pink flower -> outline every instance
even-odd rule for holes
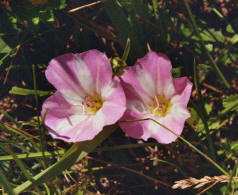
[[[113,124],[120,119],[126,109],[126,101],[123,89],[118,78],[112,78],[112,71],[110,63],[106,55],[97,50],[90,50],[86,52],[75,54],[70,53],[59,56],[51,60],[46,70],[46,77],[51,84],[57,89],[56,93],[46,100],[42,106],[42,119],[48,107],[50,109],[46,116],[44,123],[49,130],[49,132],[53,138],[60,139],[69,142],[78,142],[92,139],[102,130],[104,126]]]
[[[131,120],[136,119],[151,118],[161,123],[179,135],[181,134],[184,127],[185,120],[190,117],[190,114],[186,107],[191,94],[192,84],[186,77],[173,79],[171,73],[172,66],[170,61],[164,54],[153,52],[149,52],[145,57],[138,59],[135,65],[127,69],[122,77],[123,83],[122,83],[127,99],[127,110],[121,120]],[[141,138],[145,140],[149,138],[154,138],[160,143],[167,144],[176,140],[177,136],[150,120],[134,122],[122,122],[119,124],[123,131],[133,138]]]

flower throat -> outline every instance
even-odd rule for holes
[[[169,100],[163,96],[155,96],[151,106],[153,114],[157,116],[162,117],[166,115],[170,110],[171,108],[171,104]]]
[[[102,107],[103,103],[103,101],[100,95],[96,94],[95,95],[89,96],[85,96],[83,99],[82,106],[83,104],[84,110],[85,111],[88,113],[92,114],[96,114],[97,111]]]

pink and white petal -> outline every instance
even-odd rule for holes
[[[104,115],[101,111],[100,109],[93,117],[92,115],[92,118],[93,128],[95,132],[100,132],[106,124],[105,123],[106,116],[104,116]]]
[[[45,72],[47,80],[53,85],[60,91],[67,101],[74,105],[76,105],[80,104],[81,97],[83,97],[88,94],[88,92],[92,90],[93,84],[91,77],[87,68],[84,62],[80,59],[75,57],[75,55],[71,53],[70,53],[59,56],[51,60]]]
[[[125,92],[127,99],[130,97],[134,98],[132,97],[138,96],[135,98],[138,98],[145,102],[145,103],[149,104],[154,96],[153,96],[154,94],[147,93],[140,84],[140,82],[137,77],[137,74],[135,70],[135,66],[131,67],[128,67],[124,73],[121,77],[121,84]],[[136,94],[135,96],[132,94]]]
[[[179,103],[175,104],[172,104],[171,109],[169,113],[166,115],[176,118],[176,117],[179,118],[183,118],[181,119],[185,120],[190,117],[190,114],[187,108],[186,107],[182,107]]]
[[[121,85],[124,90],[126,97],[127,104],[128,106],[128,102],[133,101],[139,101],[144,102],[144,101],[140,95],[135,90],[130,84],[126,83],[122,80],[121,81]],[[151,100],[151,98],[147,96],[145,96],[149,99],[146,101],[150,102]]]
[[[66,141],[68,141],[72,139],[73,138],[69,136],[74,128],[80,121],[84,121],[87,120],[88,116],[84,115],[83,114],[81,109],[77,106],[73,106],[68,103],[64,98],[58,90],[55,94],[46,99],[42,107],[41,117],[43,118],[45,116],[45,120],[44,123],[45,125],[49,130],[50,135],[54,138],[59,139]],[[48,108],[49,110],[45,115],[45,113]]]
[[[104,103],[103,107],[97,112],[104,116],[104,123],[105,127],[106,125],[110,125],[116,123],[123,115],[126,109],[126,107],[119,104],[118,106],[116,103],[112,102],[108,101],[110,102],[104,102]]]
[[[67,132],[64,136],[60,135],[61,137],[58,137],[59,140],[62,137],[66,137],[68,139],[62,139],[68,142],[79,142],[84,141],[91,140],[101,131],[96,130],[95,132],[95,128],[93,126],[93,122],[92,117],[90,117],[88,118],[80,121],[68,131]]]
[[[192,89],[192,83],[186,78],[188,77],[181,77],[183,78],[178,78],[174,79],[174,82],[175,88],[178,94],[171,98],[171,101],[172,105],[175,104],[179,104],[181,107],[186,108],[190,98]]]
[[[176,140],[177,138],[177,136],[161,126],[152,121],[150,121],[148,125],[148,127],[147,131],[151,134],[150,137],[156,139],[159,143],[164,144],[168,144]],[[183,130],[185,121],[183,118],[177,117],[176,118],[169,116],[165,116],[167,117],[159,118],[155,118],[158,122],[164,125],[169,129],[178,135],[182,135],[181,134]],[[148,138],[147,136],[146,138]]]
[[[134,138],[141,139],[143,135],[146,130],[147,125],[148,121],[146,119],[145,121],[129,122],[120,122],[119,125],[122,130],[129,136]],[[146,118],[145,115],[137,113],[131,112],[128,110],[127,110],[121,119],[122,121],[125,120],[130,120],[141,119]]]
[[[141,64],[136,64],[133,68],[135,69],[137,80],[138,80],[141,87],[145,92],[146,94],[150,94],[153,98],[156,94],[156,85],[155,80],[153,80],[152,76],[148,73],[146,71],[142,66],[139,65]],[[146,65],[149,66],[149,65],[150,64]]]
[[[139,114],[140,113],[144,115],[144,114],[148,114],[150,112],[149,107],[149,106],[145,104],[141,101],[135,100],[128,100],[127,103],[127,109],[132,112]]]
[[[54,129],[58,129],[59,130],[50,131],[56,138],[58,135],[58,139],[64,139],[65,141],[72,142],[77,142],[89,140],[93,139],[98,133],[102,131],[104,126],[109,125],[114,123],[121,117],[124,112],[123,109],[125,110],[125,107],[120,107],[120,110],[118,105],[114,105],[117,107],[110,107],[110,115],[106,116],[104,112],[103,114],[103,109],[107,107],[107,102],[106,104],[104,103],[103,107],[94,115],[89,116],[81,115],[83,116],[76,115],[71,117],[70,119],[61,121],[61,123]],[[112,113],[112,112],[117,114],[115,114],[111,119]],[[71,128],[69,128],[69,124],[71,124]],[[123,113],[119,113],[122,112],[123,110]],[[115,112],[118,111],[117,113]]]
[[[165,85],[166,87],[171,86],[172,78],[172,72],[171,74],[172,66],[170,60],[169,61],[168,57],[161,53],[158,53],[157,56],[157,62],[158,70],[157,75],[158,73],[157,88],[157,92],[159,95],[164,92]]]
[[[55,91],[57,92],[51,96],[45,100],[45,101],[42,106],[41,117],[43,118],[47,109],[49,109],[49,110],[46,116],[46,120],[50,119],[52,117],[61,118],[66,117],[70,115],[74,112],[74,110],[71,104],[68,103],[64,98],[59,91]]]
[[[111,65],[106,55],[103,53],[99,51],[94,49],[95,50],[91,50],[78,54],[76,54],[79,58],[83,60],[89,70],[91,77],[96,88],[96,92],[99,93],[101,88],[109,82],[111,81],[112,77],[112,70]]]
[[[167,56],[161,53],[157,53],[152,51],[150,52],[149,52],[142,58],[138,60],[137,59],[136,65],[141,65],[142,69],[149,74],[154,82],[154,86],[156,86],[156,90],[157,94],[162,95],[166,95],[162,93],[164,92],[164,86],[169,86],[168,82],[171,82],[172,75],[171,74],[172,66],[170,61]]]
[[[173,80],[172,76],[171,79],[168,79],[166,85],[164,86],[163,93],[162,93],[164,96],[165,97],[168,99],[170,99],[172,96],[173,98],[173,96],[176,92],[173,81]]]
[[[126,99],[124,91],[120,83],[120,80],[118,78],[114,78],[110,83],[104,86],[101,90],[101,95],[103,99],[104,100],[108,102],[115,103],[117,104],[125,107],[126,105]]]
[[[83,59],[79,58],[78,54],[74,54],[75,60],[75,65],[76,63],[75,70],[75,74],[76,74],[80,84],[84,91],[88,94],[92,94],[96,92],[95,84],[93,80],[92,74],[90,70],[88,65],[85,63]]]
[[[118,78],[114,78],[112,82],[107,85],[104,86],[101,93],[102,97],[104,100],[103,106],[102,107],[98,112],[97,114],[100,113],[104,116],[105,120],[105,125],[109,125],[114,123],[120,119],[124,113],[126,109],[126,99],[124,91],[120,84],[120,82]]]
[[[62,118],[58,118],[53,116],[45,120],[45,124],[48,129],[51,136],[56,139],[60,139],[69,142],[74,142],[75,136],[77,133],[79,124],[83,124],[88,120],[88,116],[84,115],[70,115],[70,116]]]

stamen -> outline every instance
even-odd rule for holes
[[[100,95],[96,94],[91,96],[88,95],[84,97],[81,105],[83,109],[83,113],[86,114],[94,114],[102,107],[103,103],[103,101]]]
[[[152,112],[154,115],[161,116],[165,116],[170,110],[171,105],[169,100],[167,99],[163,96],[154,96],[154,100],[151,107],[152,108]]]

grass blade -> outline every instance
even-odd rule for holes
[[[15,195],[15,194],[12,187],[11,186],[4,174],[0,168],[0,184],[2,184],[8,193],[10,195]]]
[[[14,190],[15,193],[20,193],[29,188],[33,186],[38,185],[46,181],[47,179],[52,178],[59,174],[64,170],[68,168],[76,162],[80,160],[85,157],[88,153],[92,152],[101,142],[109,136],[111,135],[111,133],[118,127],[115,125],[111,125],[113,126],[108,126],[99,134],[93,140],[89,141],[82,142],[76,143],[70,148],[60,160],[40,173],[33,177],[33,180],[29,180],[22,184],[16,187]]]

